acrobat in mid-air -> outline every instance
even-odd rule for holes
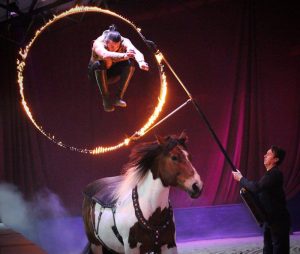
[[[122,107],[126,107],[127,105],[123,98],[135,69],[134,60],[138,63],[140,69],[147,71],[150,69],[144,59],[144,55],[133,45],[129,39],[122,36],[116,29],[115,25],[111,25],[108,30],[105,30],[100,37],[99,37],[93,42],[91,58],[88,66],[89,78],[96,81],[102,96],[104,111],[109,112],[114,111],[115,106]],[[117,79],[119,83],[118,89],[114,98],[110,94],[108,84],[116,82]]]

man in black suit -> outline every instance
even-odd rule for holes
[[[263,177],[258,181],[249,181],[247,178],[243,177],[240,171],[232,172],[235,180],[240,182],[240,186],[243,187],[257,196],[261,206],[266,214],[267,218],[263,225],[264,233],[264,241],[263,254],[289,254],[289,241],[290,219],[289,213],[286,207],[286,200],[283,188],[283,175],[278,167],[282,162],[285,156],[285,151],[277,146],[271,146],[271,147],[264,156],[264,164],[267,171]]]

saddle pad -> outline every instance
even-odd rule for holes
[[[102,206],[111,208],[115,206],[116,201],[113,196],[112,194],[116,188],[123,179],[125,177],[121,176],[116,176],[114,177],[108,177],[99,179],[87,185],[83,191],[83,194],[90,199],[91,199],[98,203]]]

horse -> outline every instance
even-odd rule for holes
[[[123,174],[119,176],[102,178],[87,185],[83,192],[84,196],[82,210],[84,224],[88,242],[83,254],[119,253],[134,254],[142,253],[167,254],[177,254],[177,249],[175,239],[175,226],[173,210],[169,200],[170,187],[177,187],[187,192],[191,198],[198,198],[202,192],[203,184],[199,175],[190,160],[186,144],[187,136],[184,132],[179,137],[174,135],[163,137],[157,136],[155,141],[138,144],[133,148],[129,157],[129,162],[125,165]]]

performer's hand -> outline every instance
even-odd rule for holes
[[[128,48],[127,53],[131,53],[135,54],[135,50],[131,49],[129,49]]]
[[[131,52],[128,52],[124,53],[124,55],[123,59],[126,60],[130,59],[131,58],[135,58],[135,53],[130,51]]]
[[[140,70],[141,69],[147,71],[149,70],[149,68],[148,64],[144,61],[139,61],[141,62],[138,62]]]
[[[240,181],[243,176],[242,176],[241,172],[237,169],[236,168],[237,171],[236,172],[232,171],[233,177],[236,181]]]

